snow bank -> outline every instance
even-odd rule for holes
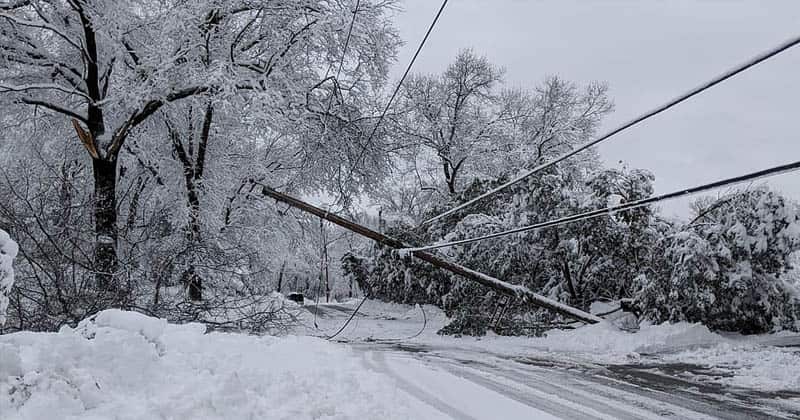
[[[3,419],[39,419],[62,418],[99,419],[147,419],[151,418],[222,419],[258,418],[281,419],[388,419],[413,418],[408,397],[398,391],[391,379],[368,370],[356,353],[347,348],[309,337],[278,338],[217,333],[205,334],[205,328],[198,324],[174,325],[136,313],[108,309],[83,322],[75,329],[66,327],[57,333],[21,332],[0,337],[0,409]]]
[[[586,326],[575,330],[564,331],[560,330],[548,332],[546,337],[533,340],[537,347],[544,347],[548,350],[552,351],[582,353],[590,353],[596,355],[605,355],[607,360],[622,357],[626,358],[635,357],[641,353],[658,353],[691,347],[705,346],[723,342],[724,338],[712,332],[703,325],[683,322],[671,324],[650,325],[646,324],[642,325],[639,331],[633,333],[625,332],[606,322]]]
[[[12,263],[18,252],[18,246],[10,237],[6,232],[0,229],[0,327],[4,325],[6,321],[6,312],[9,302],[9,295],[14,282],[14,273]]]

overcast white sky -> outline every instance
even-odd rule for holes
[[[471,47],[507,70],[506,81],[515,86],[532,86],[553,74],[580,83],[596,80],[608,82],[617,109],[600,130],[610,129],[741,62],[800,33],[800,0],[754,0],[638,1],[517,0],[451,0],[413,70],[420,72],[441,72],[461,48]],[[800,47],[795,48],[717,87],[608,141],[598,150],[610,166],[622,160],[630,167],[648,168],[656,175],[656,191],[661,193],[800,159],[800,141],[797,121],[800,108]],[[407,0],[396,22],[406,43],[394,71],[399,78],[441,3],[437,0]],[[800,172],[774,178],[769,184],[800,200]],[[663,205],[666,215],[686,215],[687,201]]]

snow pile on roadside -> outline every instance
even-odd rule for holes
[[[18,245],[10,237],[6,232],[0,229],[0,327],[6,323],[6,312],[9,302],[8,296],[14,283],[14,273],[12,263],[18,252]]]
[[[704,346],[724,342],[726,339],[712,332],[704,325],[684,322],[658,325],[643,324],[637,332],[633,333],[625,332],[608,323],[603,322],[573,330],[548,332],[545,337],[533,340],[537,347],[544,347],[551,351],[583,353],[588,353],[599,356],[604,355],[606,360],[624,358],[629,359],[641,353],[659,353],[691,347]]]
[[[412,418],[408,400],[389,379],[366,369],[357,355],[347,348],[309,337],[276,338],[217,333],[205,334],[205,326],[198,324],[175,325],[136,313],[109,309],[83,322],[75,329],[66,327],[57,333],[38,333],[24,332],[0,336],[0,411],[5,419],[77,418],[86,419],[132,419],[155,418],[227,419],[252,418],[291,419]]]

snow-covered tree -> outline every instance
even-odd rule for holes
[[[734,192],[715,200],[700,200],[695,204],[696,216],[691,223],[668,239],[664,251],[664,261],[657,266],[659,270],[641,278],[643,288],[639,296],[640,304],[648,316],[659,321],[682,321],[701,322],[715,329],[753,333],[764,332],[782,328],[798,328],[797,321],[800,317],[800,305],[784,278],[791,267],[791,255],[800,248],[800,213],[780,195],[765,188]]]
[[[462,50],[442,74],[412,75],[405,83],[391,119],[401,143],[396,146],[396,174],[391,185],[381,190],[377,200],[389,210],[411,206],[412,213],[428,212],[431,206],[452,200],[465,191],[474,179],[492,180],[541,163],[589,140],[599,125],[600,120],[613,109],[603,84],[593,83],[583,88],[555,77],[548,78],[541,85],[526,89],[507,89],[502,82],[503,71],[485,58],[468,49]],[[596,154],[590,152],[581,155],[576,161],[588,168],[595,164]]]
[[[0,328],[2,328],[6,321],[6,311],[9,305],[9,298],[14,281],[13,261],[18,252],[18,245],[10,237],[7,232],[0,230]]]
[[[471,268],[515,284],[520,284],[568,304],[586,309],[595,301],[634,297],[638,284],[635,279],[649,270],[657,244],[671,228],[650,209],[644,208],[628,212],[443,249],[439,251]],[[644,170],[613,170],[596,167],[592,174],[584,174],[583,164],[548,170],[498,194],[493,199],[476,203],[467,216],[446,218],[421,231],[404,225],[397,226],[390,232],[409,242],[417,244],[472,238],[499,231],[608,207],[621,201],[634,201],[651,196],[653,176]],[[419,262],[400,258],[388,250],[378,247],[369,252],[348,257],[345,268],[358,280],[366,294],[384,299],[409,303],[425,302],[441,305],[455,320],[444,332],[453,333],[483,334],[490,327],[501,333],[531,333],[520,326],[526,321],[537,322],[553,319],[551,315],[536,311],[524,302],[505,299],[492,291]],[[493,181],[476,181],[465,190],[461,200],[466,200],[505,181],[504,177]],[[499,305],[507,305],[506,318],[493,326],[490,322]]]
[[[205,111],[233,103],[243,107],[255,102],[269,104],[272,110],[296,122],[320,117],[321,112],[308,101],[315,96],[314,86],[335,85],[327,94],[345,92],[354,97],[378,89],[386,76],[388,62],[393,56],[398,40],[385,15],[392,2],[362,2],[358,11],[353,11],[351,2],[331,2],[322,0],[240,1],[161,1],[101,2],[82,0],[0,2],[0,106],[19,120],[29,119],[38,112],[49,112],[71,122],[92,163],[95,243],[93,266],[100,290],[118,288],[114,276],[119,271],[118,228],[118,168],[131,138],[168,140],[156,117],[173,103],[197,99]],[[354,30],[352,45],[344,61],[341,81],[325,75],[342,56],[346,29],[354,12],[363,14]],[[65,130],[60,137],[69,137]]]
[[[302,233],[296,227],[298,217],[263,199],[260,183],[295,193],[326,191],[353,195],[380,181],[387,169],[381,129],[367,144],[365,131],[374,123],[382,90],[399,41],[389,17],[394,1],[256,0],[179,2],[58,0],[0,1],[0,147],[6,164],[0,183],[0,223],[19,238],[23,249],[14,302],[25,322],[43,322],[32,328],[49,328],[78,319],[112,301],[158,308],[170,307],[163,292],[192,265],[210,279],[209,288],[245,287],[249,292],[272,291],[281,271],[293,269],[292,244],[302,243]],[[104,303],[89,296],[93,293],[108,300]]]

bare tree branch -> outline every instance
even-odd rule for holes
[[[39,106],[64,115],[77,119],[82,122],[86,124],[88,123],[87,118],[75,112],[70,110],[48,102],[41,100],[29,98],[23,98],[21,101],[26,104]]]

